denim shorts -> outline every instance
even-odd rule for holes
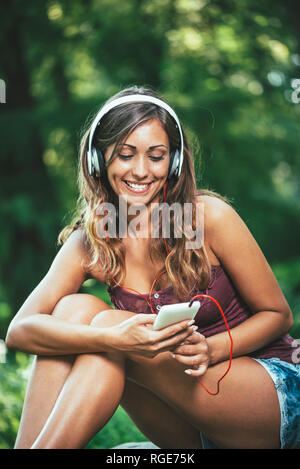
[[[254,359],[264,367],[272,379],[277,392],[281,416],[280,438],[281,444],[281,449],[291,449],[300,448],[300,364],[291,364],[276,358],[271,358],[269,359]],[[215,445],[202,434],[201,435],[203,449],[218,449]]]

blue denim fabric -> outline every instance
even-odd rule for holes
[[[281,417],[281,426],[280,431],[281,449],[289,449],[300,448],[300,365],[288,363],[277,358],[263,359],[254,359],[264,367],[269,374],[273,381],[277,392],[280,407]],[[202,445],[203,449],[217,449],[219,448],[201,433]]]
[[[264,367],[271,377],[276,388],[279,402],[281,415],[281,427],[280,431],[281,447],[283,449],[294,449],[300,446],[300,364],[291,364],[276,358],[269,359],[254,359]]]

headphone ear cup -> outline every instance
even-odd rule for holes
[[[90,151],[87,151],[87,161],[88,171],[90,176],[93,176],[94,171],[92,159],[92,155]]]
[[[170,179],[172,176],[177,174],[178,170],[180,157],[180,153],[178,149],[176,150],[171,152],[170,157],[170,161],[168,177]]]
[[[95,176],[95,177],[99,177],[101,173],[104,169],[105,165],[104,164],[104,159],[101,150],[97,149],[94,146],[92,149],[91,160],[92,174],[91,172],[89,173]]]

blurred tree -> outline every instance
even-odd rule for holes
[[[54,239],[59,225],[56,213],[58,208],[54,187],[42,158],[44,149],[39,122],[36,114],[37,104],[31,92],[31,77],[27,54],[26,36],[31,25],[26,22],[26,15],[23,9],[18,8],[20,2],[3,1],[1,5],[1,41],[4,45],[1,55],[1,74],[7,84],[7,102],[4,109],[1,109],[0,122],[2,133],[1,158],[1,212],[2,225],[0,255],[1,259],[0,279],[2,286],[2,294],[11,307],[11,311],[15,313],[47,267],[49,260],[54,255]],[[7,323],[0,325],[5,329]],[[0,335],[3,336],[3,328]]]

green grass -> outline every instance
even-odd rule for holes
[[[149,441],[145,437],[135,426],[122,407],[119,406],[117,410],[114,415],[108,423],[90,442],[85,449],[108,449],[121,444],[129,442],[136,442]]]

